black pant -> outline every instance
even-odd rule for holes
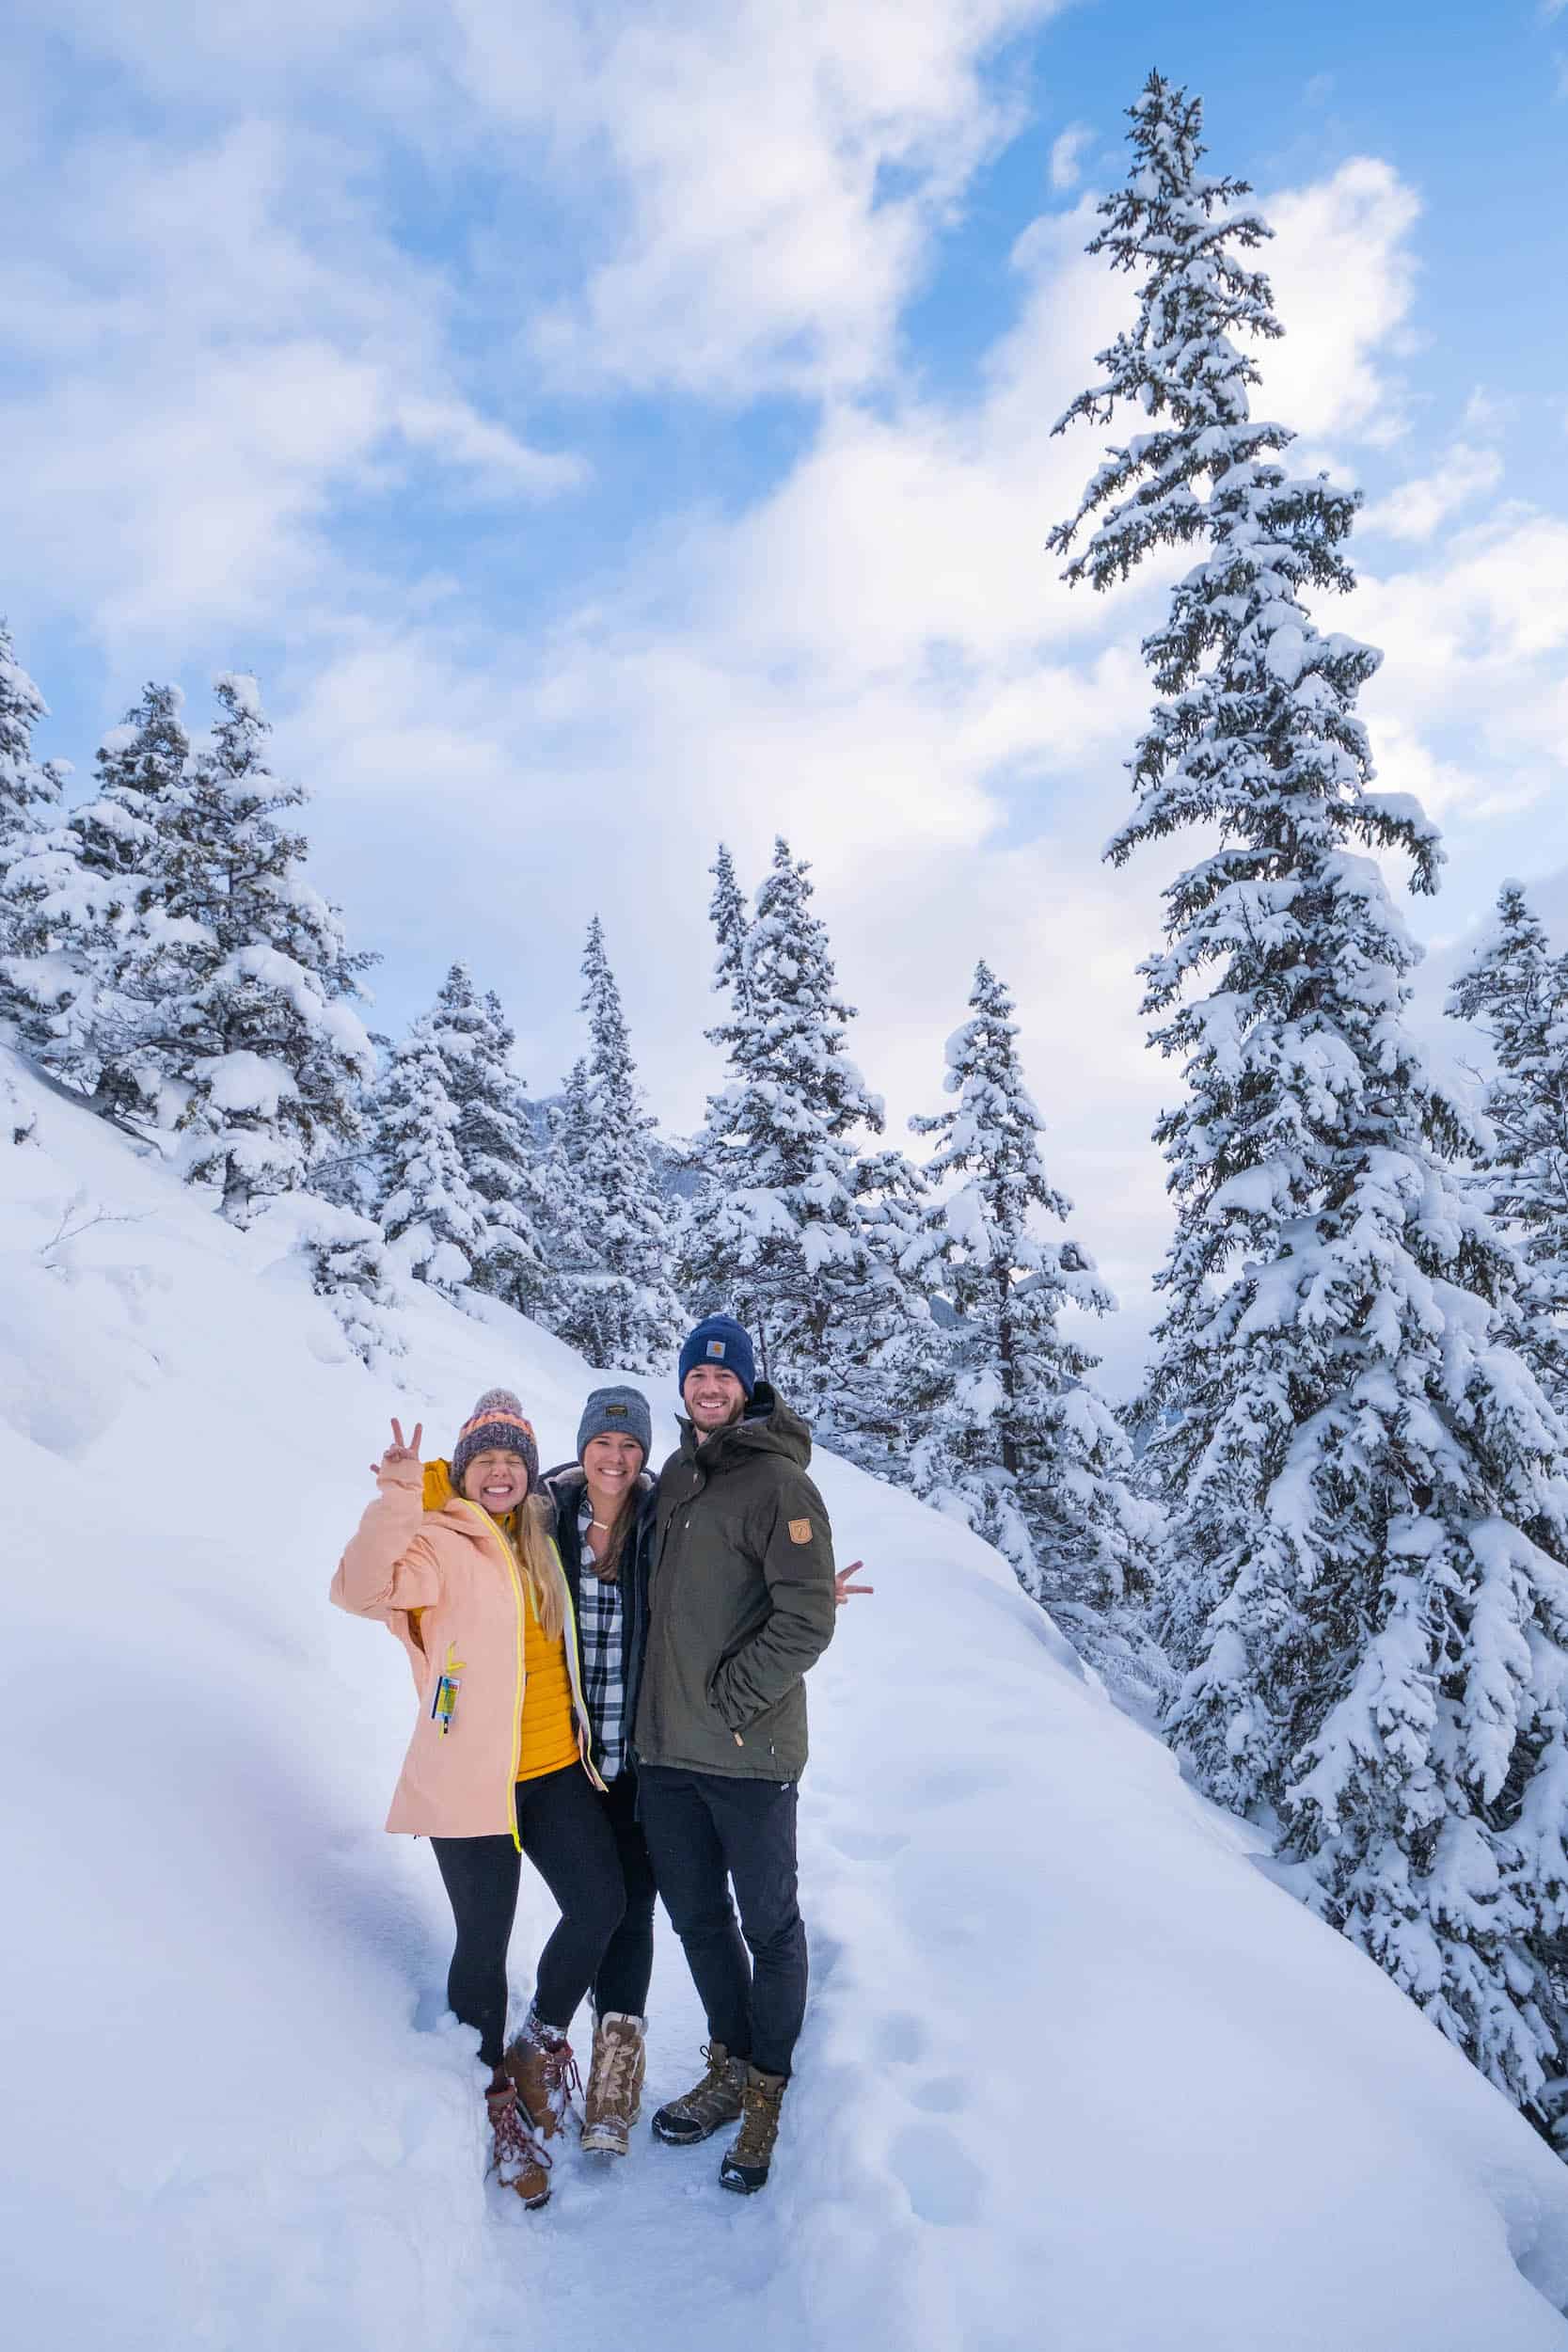
[[[656,1887],[653,1867],[641,1826],[637,1818],[638,1785],[635,1771],[629,1767],[613,1780],[599,1804],[613,1834],[620,1861],[626,1901],[624,1915],[611,1936],[594,1983],[594,2006],[599,2016],[617,2013],[644,2016],[653,1963]]]
[[[543,2022],[564,2032],[606,1956],[627,1910],[627,1892],[617,1836],[607,1806],[578,1765],[573,1764],[516,1786],[517,1821],[523,1851],[544,1879],[562,1914],[540,1955],[533,2007]],[[454,1916],[456,1941],[448,1979],[448,2003],[456,2016],[480,2031],[482,2059],[498,2066],[504,2047],[507,2003],[506,1955],[519,1891],[520,1857],[509,1833],[498,1836],[431,1838]]]
[[[639,1806],[660,1897],[679,1935],[706,2016],[710,2038],[767,2073],[787,2076],[805,2012],[808,1948],[797,1898],[797,1786],[643,1765],[639,1772]]]

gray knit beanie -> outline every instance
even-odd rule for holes
[[[503,1450],[521,1456],[527,1468],[529,1491],[535,1491],[539,1485],[539,1457],[535,1436],[515,1394],[503,1389],[494,1389],[483,1392],[460,1432],[452,1451],[451,1465],[451,1483],[460,1494],[467,1467],[478,1454],[490,1449]]]
[[[627,1436],[641,1448],[644,1466],[650,1457],[652,1442],[651,1415],[648,1402],[641,1392],[629,1386],[610,1386],[594,1391],[587,1400],[577,1437],[578,1458],[580,1462],[585,1447],[594,1438],[612,1434]]]

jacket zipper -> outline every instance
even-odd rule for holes
[[[467,1506],[474,1511],[498,1538],[506,1560],[515,1603],[515,1666],[513,1720],[514,1725],[507,1801],[510,1832],[516,1851],[522,1851],[516,1815],[515,1787],[521,1738],[521,1717],[525,1687],[523,1599],[515,1557],[503,1531],[483,1507],[461,1496]]]

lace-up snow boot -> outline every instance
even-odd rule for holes
[[[491,2169],[502,2185],[513,2188],[527,2207],[542,2206],[549,2198],[551,2159],[530,2127],[513,2086],[509,2083],[486,2092],[486,2105],[492,2135]]]
[[[585,2150],[617,2155],[627,2153],[630,2130],[639,2118],[645,2065],[645,2020],[628,2013],[610,2012],[597,2020],[586,2094],[581,2143]]]
[[[743,2118],[741,2129],[723,2158],[720,2175],[721,2185],[739,2194],[753,2194],[766,2185],[777,2135],[782,2103],[788,2078],[766,2074],[748,2065],[743,2094]]]
[[[652,2122],[655,2135],[672,2144],[685,2145],[698,2143],[742,2115],[746,2061],[731,2058],[724,2045],[716,2042],[705,2046],[704,2054],[708,2062],[705,2074],[690,2090],[657,2110]]]
[[[523,2028],[504,2055],[503,2063],[528,2121],[541,2139],[547,2141],[563,2130],[572,2111],[572,2094],[581,2091],[581,2080],[566,2036],[541,2023],[531,2011]]]

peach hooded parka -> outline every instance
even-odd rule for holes
[[[394,1464],[377,1470],[377,1489],[334,1575],[329,1597],[346,1612],[383,1622],[403,1644],[421,1703],[385,1827],[392,1833],[459,1837],[509,1833],[517,1843],[515,1791],[525,1699],[525,1584],[503,1532],[483,1508],[454,1492],[445,1462]],[[565,1648],[579,1756],[594,1786],[603,1787],[591,1764],[588,1715],[580,1685],[570,1595],[565,1591]],[[459,1686],[446,1730],[433,1709],[442,1674],[451,1675]]]

